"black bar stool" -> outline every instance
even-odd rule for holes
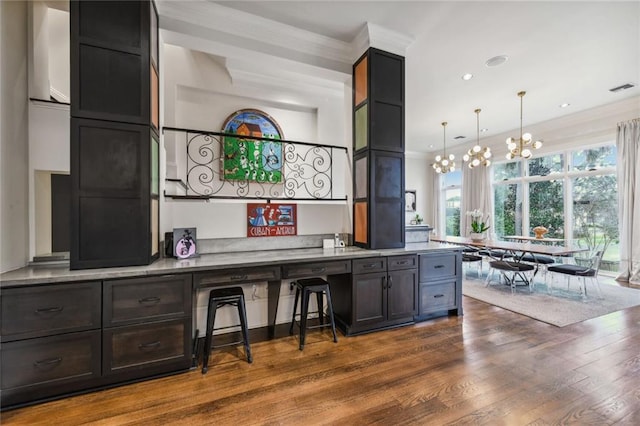
[[[303,350],[305,342],[306,332],[309,329],[321,328],[331,326],[333,335],[333,341],[337,343],[337,339],[329,283],[323,279],[319,278],[308,278],[306,279],[300,279],[294,282],[296,289],[294,305],[290,330],[290,334],[293,334],[294,324],[296,324],[296,314],[298,301],[302,292],[302,296],[300,318],[298,325],[300,332],[299,349]],[[309,312],[309,299],[312,293],[316,293],[318,312]],[[307,326],[307,318],[310,313],[318,313],[319,325],[311,326]],[[323,307],[323,294],[326,294],[327,304],[327,312],[326,316],[329,320],[329,324],[325,324],[325,315]]]
[[[208,360],[212,349],[221,347],[244,344],[247,362],[252,364],[252,357],[248,337],[248,328],[246,316],[246,311],[243,291],[241,287],[228,287],[226,288],[220,288],[211,290],[209,296],[205,345],[203,353],[203,361],[202,374],[206,373],[208,369]],[[214,328],[215,317],[217,309],[226,305],[237,306],[243,340],[219,345],[213,347],[213,332],[220,329],[236,327],[237,326],[222,327],[218,329]]]

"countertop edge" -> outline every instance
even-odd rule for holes
[[[185,259],[164,258],[156,261],[149,265],[77,270],[70,270],[68,266],[29,266],[0,274],[0,288],[4,288],[62,283],[94,281],[123,278],[153,276],[180,273],[188,273],[209,270],[236,269],[265,266],[272,266],[276,263],[287,264],[328,261],[343,259],[399,255],[418,254],[435,251],[460,250],[460,246],[432,242],[428,243],[408,243],[404,248],[380,249],[370,250],[351,246],[346,248],[330,249],[315,248],[311,249],[273,250],[216,254],[205,254],[195,258]]]

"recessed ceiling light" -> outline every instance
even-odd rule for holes
[[[435,146],[433,144],[429,144],[429,148],[433,148]]]
[[[462,76],[463,81],[464,80],[467,81],[473,78],[473,74],[469,73],[467,73]]]
[[[564,103],[558,106],[561,108],[565,108],[571,105],[568,103]]]
[[[495,67],[503,64],[508,60],[508,56],[506,55],[499,55],[488,59],[484,64],[488,67]]]
[[[488,128],[484,128],[480,129],[480,132],[483,133],[488,131]]]

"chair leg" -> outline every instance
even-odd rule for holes
[[[302,296],[301,316],[300,323],[300,335],[299,350],[303,350],[305,342],[306,335],[307,321],[309,301],[310,296],[308,290],[304,288]]]
[[[488,273],[487,277],[485,281],[485,285],[487,288],[490,284],[492,276],[493,276],[494,270],[495,269],[491,268],[490,269]]]
[[[318,317],[320,325],[324,324],[324,312],[323,297],[323,293],[321,292],[316,292],[316,299],[317,303]]]
[[[213,343],[213,330],[216,312],[217,307],[217,303],[214,301],[210,301],[208,308],[206,333],[205,344],[203,351],[203,359],[202,374],[206,374],[208,370],[208,364],[209,358],[211,351],[211,347]]]
[[[244,297],[241,297],[238,303],[238,311],[239,313],[245,350],[248,364],[253,362],[249,341],[248,336],[248,325],[245,306]]]
[[[296,285],[296,291],[294,299],[294,304],[293,308],[292,319],[290,327],[289,334],[292,335],[293,333],[295,321],[296,312],[298,304],[300,294],[300,290]]]
[[[328,288],[326,294],[327,302],[327,306],[329,318],[332,330],[334,343],[337,343],[337,337],[333,310],[331,297],[329,289]]]

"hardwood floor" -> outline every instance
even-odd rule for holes
[[[213,424],[217,425],[260,424],[304,425],[325,424],[357,425],[366,424],[396,425],[407,424],[430,425],[456,424],[517,425],[573,424],[586,425],[639,425],[640,418],[640,306],[562,328],[556,327],[465,297],[464,302],[465,316],[444,318],[411,326],[349,338],[339,335],[339,343],[333,344],[328,333],[312,332],[303,352],[298,351],[298,338],[290,337],[252,344],[254,364],[246,363],[241,349],[216,350],[212,356],[209,372],[203,376],[198,369],[187,373],[65,399],[1,413],[1,424],[90,424]]]

